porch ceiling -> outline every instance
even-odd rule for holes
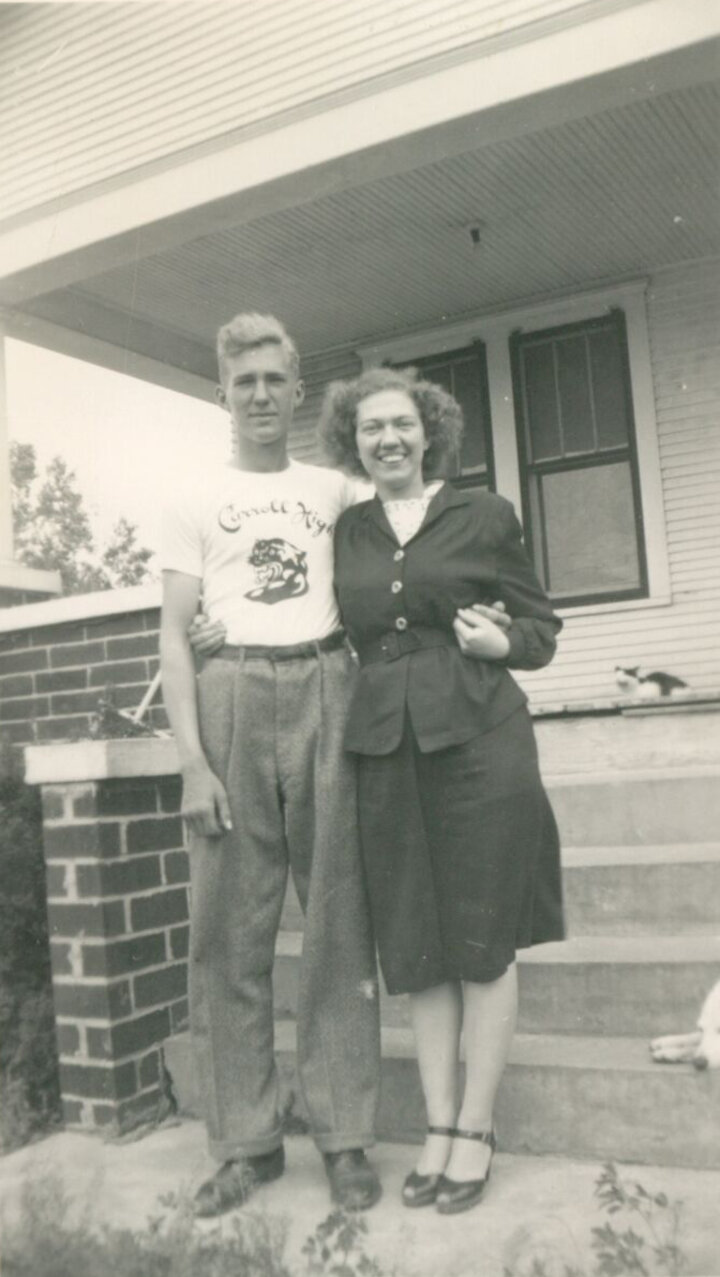
[[[698,84],[535,132],[532,117],[521,135],[483,146],[479,120],[477,149],[332,194],[209,235],[35,299],[23,310],[213,378],[212,342],[215,329],[238,309],[273,310],[282,316],[306,353],[502,308],[513,303],[720,253],[720,221],[715,184],[718,165],[718,85]],[[480,243],[473,248],[469,226],[480,226]]]

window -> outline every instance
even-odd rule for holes
[[[544,588],[558,605],[641,598],[648,590],[624,314],[616,309],[602,318],[541,331],[511,335],[511,352],[526,539]]]
[[[484,346],[479,342],[463,349],[413,360],[412,364],[422,378],[438,383],[455,398],[462,408],[465,426],[460,457],[456,459],[454,469],[450,475],[456,488],[488,487],[494,490],[495,484],[493,462],[487,366]]]
[[[637,280],[416,331],[359,348],[363,366],[414,364],[425,375],[452,389],[463,404],[467,421],[466,443],[455,486],[489,487],[511,500],[522,518],[528,546],[541,577],[557,608],[578,615],[667,605],[672,598],[662,481],[645,298],[648,281]],[[457,362],[470,368],[476,390],[468,398],[452,367]]]

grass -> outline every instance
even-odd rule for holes
[[[27,1180],[23,1188],[19,1208],[3,1229],[2,1277],[406,1277],[422,1272],[420,1252],[406,1244],[401,1268],[385,1269],[367,1248],[372,1224],[365,1216],[334,1209],[305,1241],[299,1258],[291,1264],[286,1255],[289,1225],[286,1219],[247,1208],[209,1227],[193,1218],[190,1199],[171,1194],[161,1198],[155,1215],[142,1230],[93,1224],[88,1206],[82,1214],[74,1211],[56,1174],[48,1173]],[[624,1180],[613,1163],[600,1170],[594,1189],[596,1201],[609,1218],[582,1240],[573,1238],[569,1230],[546,1229],[549,1219],[516,1230],[505,1245],[505,1277],[679,1277],[688,1270],[680,1243],[682,1202],[670,1200],[663,1192],[649,1193],[641,1184]]]
[[[283,1260],[287,1231],[284,1221],[245,1211],[231,1222],[231,1229],[202,1230],[192,1215],[189,1202],[169,1197],[161,1200],[162,1211],[141,1231],[110,1226],[92,1227],[88,1217],[73,1220],[66,1194],[55,1177],[45,1176],[28,1181],[23,1189],[18,1218],[3,1228],[2,1277],[293,1277]]]

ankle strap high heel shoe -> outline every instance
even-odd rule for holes
[[[435,1204],[439,1183],[443,1177],[440,1173],[428,1174],[422,1174],[413,1169],[407,1176],[402,1187],[402,1200],[404,1205],[411,1208],[417,1208]],[[457,1133],[456,1128],[430,1125],[427,1129],[427,1134],[443,1135],[454,1137]]]
[[[492,1159],[496,1146],[496,1139],[494,1131],[473,1131],[458,1129],[454,1131],[454,1138],[477,1140],[489,1145],[491,1153],[485,1177],[464,1181],[454,1180],[444,1175],[440,1175],[435,1194],[436,1210],[441,1214],[453,1214],[468,1210],[480,1201],[490,1178]]]

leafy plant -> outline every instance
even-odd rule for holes
[[[308,1264],[308,1273],[315,1277],[384,1277],[376,1260],[366,1254],[364,1245],[368,1230],[366,1219],[357,1213],[349,1213],[342,1209],[335,1209],[319,1224],[314,1233],[306,1242],[303,1248]]]
[[[686,1267],[686,1260],[679,1243],[683,1202],[669,1200],[665,1192],[651,1193],[638,1182],[624,1182],[615,1164],[607,1163],[602,1167],[595,1184],[594,1195],[602,1209],[617,1222],[609,1221],[592,1229],[590,1247],[595,1258],[591,1270],[577,1260],[580,1249],[577,1241],[556,1219],[540,1221],[536,1226],[518,1228],[506,1247],[504,1277],[680,1277]]]
[[[609,1223],[593,1230],[593,1245],[598,1261],[596,1271],[599,1277],[622,1277],[626,1274],[637,1274],[641,1277],[656,1277],[660,1274],[668,1274],[673,1277],[681,1273],[684,1259],[679,1243],[680,1221],[683,1204],[680,1200],[671,1202],[665,1193],[650,1194],[639,1182],[627,1184],[622,1181],[616,1165],[609,1163],[604,1165],[595,1187],[595,1196],[608,1214],[615,1216],[623,1212],[639,1221],[640,1233],[631,1225],[620,1232]]]

